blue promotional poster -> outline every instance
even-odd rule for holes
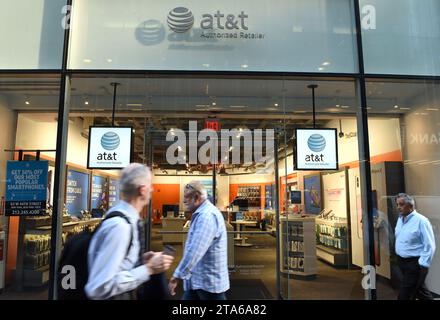
[[[319,174],[317,175],[304,176],[304,185],[305,207],[305,212],[308,214],[313,214],[317,215],[320,214],[322,205],[321,188],[321,178]]]
[[[44,215],[46,211],[47,189],[48,183],[48,161],[8,161],[6,173],[6,191],[5,216],[12,216]]]
[[[93,175],[92,180],[91,206],[91,209],[107,209],[107,178],[101,176]]]
[[[66,200],[66,206],[68,213],[72,216],[80,216],[82,210],[88,210],[89,184],[90,175],[89,174],[76,171],[72,170],[69,170],[67,179]]]
[[[114,179],[110,178],[109,181],[109,208],[110,208],[116,204],[119,200],[120,196],[119,191],[119,180]]]

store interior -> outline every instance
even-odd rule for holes
[[[362,268],[365,264],[358,143],[359,137],[357,116],[359,111],[354,82],[348,79],[292,79],[161,77],[82,77],[72,78],[67,156],[63,243],[69,236],[87,228],[93,229],[101,220],[102,214],[119,199],[118,170],[87,170],[88,135],[90,126],[111,126],[113,102],[116,108],[115,126],[132,126],[134,135],[133,160],[151,165],[153,172],[153,187],[151,211],[145,209],[141,216],[151,219],[151,249],[160,251],[164,244],[171,244],[178,250],[174,269],[181,256],[187,228],[183,200],[183,187],[191,180],[203,181],[211,198],[224,215],[228,230],[228,257],[231,279],[229,299],[364,299]],[[392,197],[399,192],[411,192],[411,183],[421,178],[432,181],[425,172],[417,172],[421,161],[409,155],[424,153],[426,164],[434,166],[439,165],[438,151],[430,151],[430,145],[410,142],[417,129],[428,119],[434,128],[439,123],[434,97],[426,97],[426,86],[422,84],[370,81],[368,85],[368,118],[374,210],[375,253],[378,295],[379,299],[395,299],[399,280],[393,247],[394,228],[398,215]],[[0,81],[0,125],[7,133],[1,139],[5,149],[55,149],[56,144],[59,79],[55,78],[8,78]],[[51,209],[49,205],[45,217],[28,218],[23,233],[18,217],[0,217],[6,246],[2,269],[3,287],[13,298],[20,278],[19,290],[23,295],[47,284],[49,266]],[[316,128],[337,128],[339,171],[294,171],[294,129],[313,128],[312,95],[308,85],[316,83]],[[226,155],[219,152],[219,164],[203,164],[200,159],[206,140],[200,138],[200,132],[209,126],[232,131],[239,144],[233,145],[233,136]],[[260,131],[262,139],[262,157],[250,156],[251,161],[247,161],[246,137],[256,138]],[[42,152],[41,159],[49,160],[49,203],[53,203],[54,167],[54,152]],[[175,144],[179,132],[189,138],[172,153],[186,160],[179,164],[171,164],[167,151]],[[424,191],[420,194],[420,209],[427,213],[433,225],[439,222],[431,208],[434,204],[422,196],[432,194]],[[17,160],[17,154],[1,152],[0,165],[5,169],[7,160]],[[431,291],[440,294],[440,283],[432,276]],[[436,255],[431,275],[440,269],[440,261]],[[196,144],[195,164],[191,159],[190,143]],[[276,225],[276,204],[280,207],[280,225]],[[35,160],[35,153],[25,151],[25,159]],[[277,271],[282,285],[277,290]],[[115,101],[113,83],[118,83]],[[279,247],[279,266],[276,258]],[[4,196],[4,182],[0,192]]]

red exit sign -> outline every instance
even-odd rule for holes
[[[210,129],[216,131],[220,131],[221,129],[220,124],[218,119],[206,119],[205,122],[205,129]]]

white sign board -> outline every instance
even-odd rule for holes
[[[338,161],[337,138],[337,129],[296,129],[296,143],[295,170],[338,170]]]
[[[90,169],[121,169],[130,164],[132,157],[132,127],[90,127],[89,134],[88,159],[87,167]]]

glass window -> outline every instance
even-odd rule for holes
[[[0,155],[0,194],[1,198],[0,231],[0,242],[4,256],[0,258],[0,288],[4,290],[2,296],[7,299],[48,299],[47,285],[49,278],[49,259],[51,251],[50,245],[55,172],[55,152],[56,146],[59,91],[60,82],[58,76],[46,75],[36,78],[21,76],[1,77],[0,82],[0,125],[2,132],[0,139],[1,150]],[[11,199],[6,196],[34,202],[35,194],[40,204],[32,209],[26,208],[18,210]],[[34,193],[30,199],[29,194],[17,191],[13,192],[14,188],[21,185],[24,180],[26,186],[38,186],[42,193]],[[33,168],[40,170],[29,178],[15,170],[25,170]],[[24,212],[35,209],[39,211],[39,216],[29,216],[29,212]],[[30,161],[29,167],[21,167],[19,160]],[[40,154],[40,161],[37,161],[38,153],[30,150],[46,150]],[[24,214],[27,216],[4,216],[10,214]],[[20,152],[12,152],[15,150],[24,150],[20,160]],[[4,202],[10,200],[9,204]]]
[[[69,67],[75,69],[189,70],[309,72],[355,73],[357,69],[353,9],[351,0],[318,0],[314,1],[300,0],[286,0],[278,1],[276,7],[270,1],[223,1],[218,3],[202,1],[187,1],[184,8],[177,2],[164,4],[156,1],[131,0],[122,2],[115,0],[97,0],[93,1],[77,0],[73,2],[72,28]]]
[[[53,0],[49,1],[39,0],[22,0],[18,1],[8,0],[2,0],[0,3],[0,40],[2,43],[2,49],[0,53],[0,69],[61,69],[64,30],[63,25],[66,11],[62,11],[67,1],[61,0]]]
[[[404,278],[405,262],[398,257],[424,256],[416,261],[430,268],[425,282],[428,290],[435,294],[440,294],[440,261],[438,253],[431,255],[427,233],[417,228],[412,231],[418,235],[406,242],[408,236],[407,229],[403,229],[398,235],[396,228],[402,214],[396,205],[396,194],[405,192],[415,199],[415,210],[428,219],[433,231],[435,244],[439,246],[439,217],[438,208],[440,204],[439,176],[440,152],[440,134],[439,130],[440,120],[440,87],[438,83],[420,81],[386,81],[378,79],[373,79],[367,83],[371,161],[371,167],[375,225],[375,253],[378,283],[390,283],[396,291],[391,295],[378,288],[379,299],[395,299],[399,293],[399,288]],[[416,248],[422,243],[426,246],[426,255]],[[409,243],[414,244],[412,252]]]
[[[372,74],[394,74],[417,75],[440,75],[440,58],[439,54],[440,48],[440,2],[436,0],[390,0],[386,1],[374,0],[360,0],[362,23],[362,31],[365,67],[365,72]]]

